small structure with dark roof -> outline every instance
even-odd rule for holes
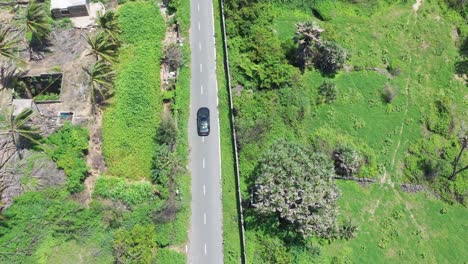
[[[87,16],[89,15],[90,5],[89,0],[51,0],[51,13],[53,18],[57,19],[67,17],[76,17]]]

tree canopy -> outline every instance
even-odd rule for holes
[[[339,196],[339,192],[333,181],[333,167],[331,161],[325,155],[316,152],[311,148],[280,140],[274,144],[268,149],[260,160],[255,183],[254,206],[261,214],[275,214],[278,218],[280,225],[296,232],[305,237],[315,234],[320,237],[330,237],[337,231],[336,220],[338,209],[336,203]]]

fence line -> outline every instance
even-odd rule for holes
[[[227,41],[225,20],[224,9],[224,0],[219,0],[220,4],[221,11],[222,33],[223,44],[224,54],[224,64],[225,70],[227,77],[227,86],[229,98],[229,105],[230,119],[232,135],[232,139],[234,150],[234,157],[236,180],[236,185],[238,200],[239,219],[240,223],[241,232],[241,263],[247,264],[247,261],[245,249],[245,238],[244,221],[242,205],[242,201],[240,187],[239,164],[238,158],[237,135],[236,137],[235,122],[233,104],[231,89],[231,78],[229,62]]]

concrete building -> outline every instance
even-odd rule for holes
[[[67,17],[76,17],[87,16],[89,15],[90,5],[89,0],[51,0],[51,13],[53,18],[57,19]]]

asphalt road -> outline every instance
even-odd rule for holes
[[[218,102],[216,73],[213,6],[211,0],[191,0],[191,24],[190,35],[192,76],[191,81],[191,94],[189,128],[190,162],[189,163],[192,179],[191,189],[192,193],[191,209],[192,209],[190,234],[189,235],[190,242],[187,248],[188,252],[188,263],[199,264],[223,263],[221,181],[221,165],[218,108]],[[201,107],[208,107],[210,111],[210,135],[206,137],[198,137],[196,126],[196,112]]]

